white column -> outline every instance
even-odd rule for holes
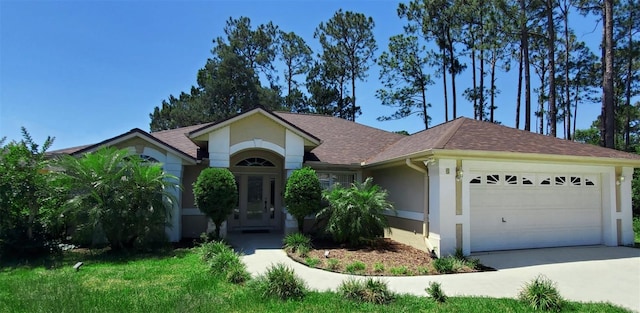
[[[285,144],[285,164],[286,178],[288,179],[294,170],[302,168],[304,155],[304,139],[296,134],[287,129],[286,131]],[[294,233],[298,231],[298,224],[295,218],[287,212],[285,204],[283,202],[282,212],[285,217],[284,234]]]
[[[622,236],[621,245],[633,245],[634,241],[634,234],[632,221],[633,217],[632,208],[632,190],[633,168],[627,167],[622,168],[622,175],[624,179],[620,184],[620,198],[621,212],[617,212],[616,219],[621,219],[622,223],[622,227],[621,234]]]
[[[210,167],[227,168],[229,167],[230,151],[230,127],[226,126],[211,133],[209,135],[208,147],[210,163]]]
[[[182,235],[181,232],[182,225],[181,224],[181,218],[182,214],[181,210],[182,190],[178,188],[173,188],[168,191],[174,196],[176,202],[174,203],[171,212],[170,220],[171,226],[166,228],[166,232],[170,241],[172,242],[176,242],[180,240]],[[177,181],[172,181],[172,183],[180,184],[182,181],[182,174],[183,168],[181,160],[176,156],[168,153],[164,167],[164,171],[169,174],[173,175],[177,177]]]
[[[601,184],[602,188],[603,232],[603,241],[606,246],[617,246],[617,234],[616,211],[616,204],[617,190],[615,168],[611,167],[607,172],[602,173],[602,179]]]
[[[429,241],[433,245],[436,252],[439,256],[444,256],[455,253],[456,245],[455,215],[456,203],[455,177],[456,167],[456,160],[440,159],[428,164],[429,177]]]

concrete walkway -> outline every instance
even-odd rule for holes
[[[439,282],[447,295],[452,296],[462,295],[515,298],[521,286],[541,273],[555,282],[562,296],[569,300],[585,302],[609,302],[640,313],[640,249],[621,247],[587,246],[589,247],[576,247],[539,249],[496,252],[472,255],[479,258],[482,264],[495,268],[498,271],[447,275],[399,277],[383,277],[393,292],[425,296],[425,289],[431,281]],[[243,259],[252,275],[262,274],[271,264],[282,263],[293,268],[296,273],[305,280],[310,288],[318,290],[335,290],[344,279],[354,276],[310,268],[289,259],[281,248],[282,234],[230,234],[228,239],[234,247],[245,254]]]

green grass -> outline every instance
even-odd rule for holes
[[[237,285],[225,282],[224,278],[211,274],[207,265],[195,250],[179,250],[174,252],[157,255],[126,257],[69,254],[52,269],[36,265],[26,266],[0,267],[0,312],[174,312],[536,312],[516,299],[494,299],[482,297],[450,297],[445,304],[438,305],[425,296],[421,297],[405,295],[398,296],[392,304],[378,305],[347,300],[332,292],[309,292],[303,300],[281,300],[261,297],[253,290],[244,285]],[[627,312],[608,304],[586,304],[569,302],[563,309],[568,312]],[[77,272],[71,268],[78,261],[84,261],[84,266]]]
[[[633,219],[633,227],[635,238],[634,236],[635,247],[640,247],[640,216],[634,216]]]

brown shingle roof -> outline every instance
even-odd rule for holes
[[[154,132],[150,133],[150,135],[181,151],[195,159],[197,156],[197,152],[198,146],[192,141],[188,138],[187,134],[195,130],[214,124],[215,123],[205,123],[191,126],[168,130]]]
[[[356,123],[339,118],[330,116],[277,112],[273,112],[283,119],[309,133],[319,138],[322,142],[319,146],[312,150],[306,159],[335,164],[348,165],[356,163],[358,164],[377,154],[380,151],[399,140],[405,136]]]
[[[573,156],[611,158],[634,160],[640,160],[640,155],[574,142],[495,124],[462,117],[457,119],[437,126],[402,139],[366,162],[370,164],[381,162],[405,156],[422,151],[433,149],[489,151],[494,152],[511,152]]]

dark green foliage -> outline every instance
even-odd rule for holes
[[[45,153],[54,141],[49,137],[41,147],[35,143],[25,128],[22,128],[23,139],[18,142],[12,141],[4,146],[4,139],[0,140],[0,260],[7,257],[15,258],[34,257],[48,253],[55,248],[53,241],[58,240],[63,236],[64,226],[59,217],[61,213],[60,204],[63,201],[55,188],[49,183],[48,164]]]
[[[377,304],[387,304],[393,301],[395,297],[391,291],[389,291],[386,282],[379,279],[368,278],[364,280],[349,278],[342,282],[338,288],[338,293],[348,300],[367,302]]]
[[[367,178],[364,183],[354,183],[350,188],[344,188],[338,185],[331,190],[325,192],[323,196],[328,200],[330,205],[322,210],[316,215],[321,218],[327,219],[326,230],[333,238],[336,242],[343,243],[348,243],[352,245],[358,245],[384,235],[384,230],[388,228],[388,222],[384,213],[389,210],[395,212],[393,205],[387,199],[388,193],[378,186],[373,184],[372,178]]]
[[[478,259],[469,259],[463,255],[462,250],[458,249],[454,255],[450,255],[445,257],[438,258],[433,261],[433,267],[438,273],[445,274],[474,271],[479,268],[480,264]]]
[[[366,268],[366,264],[360,261],[355,261],[347,265],[345,269],[347,272],[352,274],[364,271]]]
[[[237,204],[238,194],[237,187],[234,176],[228,169],[220,168],[207,168],[201,172],[197,180],[193,185],[193,191],[197,207],[211,219],[216,226],[216,238],[220,238],[220,228],[222,224],[232,212]]]
[[[425,289],[425,290],[432,299],[438,303],[442,303],[446,302],[447,298],[446,294],[444,292],[441,287],[441,284],[437,282],[429,282],[429,287]]]
[[[94,152],[86,154],[78,158],[68,155],[61,158],[55,167],[62,169],[56,173],[56,183],[66,187],[69,191],[68,195],[67,212],[75,227],[91,235],[94,243],[107,240],[113,250],[137,248],[147,249],[167,241],[163,231],[167,225],[171,210],[176,201],[175,196],[170,193],[171,189],[179,188],[176,177],[163,172],[161,164],[147,162],[125,150],[118,150],[114,148],[102,148]]]
[[[300,233],[293,233],[285,236],[283,240],[284,245],[284,249],[292,253],[299,253],[306,249],[307,253],[311,248],[311,239],[308,237]]]
[[[532,281],[525,284],[519,293],[519,299],[531,307],[536,310],[553,311],[557,312],[561,311],[564,303],[564,301],[556,287],[555,283],[543,275],[539,275]]]
[[[318,178],[314,170],[308,167],[293,171],[287,181],[284,199],[287,206],[287,211],[297,219],[299,231],[303,231],[304,218],[308,215],[315,214],[320,210],[320,205],[322,194],[322,189]]]
[[[279,263],[269,267],[264,275],[260,276],[253,281],[252,280],[251,286],[259,292],[263,297],[270,298],[275,298],[283,300],[294,299],[299,300],[305,297],[307,290],[304,281],[296,275],[293,270],[281,263]]]
[[[240,258],[241,255],[233,250],[230,246],[223,242],[213,240],[215,241],[206,241],[200,244],[198,250],[202,260],[207,263],[211,271],[215,274],[224,277],[227,282],[238,284],[243,283],[251,278],[247,270],[245,265]]]

